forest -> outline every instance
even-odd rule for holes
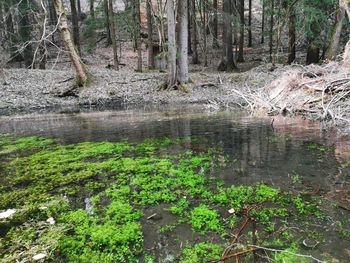
[[[349,9],[347,1],[327,0],[311,1],[307,0],[213,1],[206,0],[170,1],[82,1],[24,1],[1,1],[0,10],[1,26],[0,65],[3,82],[1,109],[5,112],[21,109],[42,108],[66,104],[139,104],[151,102],[157,104],[161,101],[174,103],[205,100],[216,107],[230,107],[234,105],[243,105],[251,109],[277,113],[283,112],[309,114],[314,119],[330,119],[346,123],[349,110],[345,104],[343,112],[336,111],[335,102],[343,102],[348,93],[346,70],[350,55],[347,47],[349,27],[348,17]],[[27,81],[33,88],[32,94],[27,94],[26,100],[14,99],[22,86],[22,81]],[[188,94],[177,93],[181,100],[168,100],[165,90],[178,90]],[[12,87],[6,90],[7,78],[11,78],[11,74],[21,74],[20,82],[15,75]],[[47,97],[47,104],[38,101],[37,91]],[[22,74],[10,69],[28,69],[25,80]],[[64,71],[75,72],[67,79],[61,79],[60,74],[65,75]],[[298,92],[291,94],[285,89],[293,85]],[[50,80],[52,89],[45,87],[43,79]],[[85,92],[83,86],[96,88],[94,92]],[[337,93],[337,99],[327,95],[331,92]],[[124,86],[136,87],[134,93]],[[104,82],[108,82],[107,87],[102,88]],[[64,101],[56,98],[69,97]],[[308,97],[308,101],[302,101],[304,96]],[[120,81],[121,76],[129,78]],[[276,99],[277,94],[281,95],[281,99]],[[283,85],[283,91],[277,87]],[[255,78],[257,71],[260,76]]]
[[[215,262],[292,263],[349,262],[350,249],[350,0],[0,0],[0,262],[79,262],[192,263]]]

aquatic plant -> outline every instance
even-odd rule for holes
[[[191,212],[190,219],[190,223],[195,231],[197,231],[203,234],[208,231],[212,231],[219,232],[223,230],[223,226],[219,216],[218,212],[203,204],[199,206],[194,208]]]
[[[182,254],[180,261],[182,263],[188,263],[207,262],[209,258],[210,259],[216,258],[220,257],[223,249],[223,247],[217,244],[202,242],[192,246],[186,246],[183,251]]]
[[[0,221],[0,226],[3,233],[0,239],[3,246],[0,250],[0,261],[9,262],[29,260],[36,254],[43,253],[48,261],[58,256],[61,260],[71,262],[136,262],[141,254],[148,253],[147,261],[152,262],[154,258],[150,251],[143,251],[143,235],[142,230],[145,211],[160,204],[164,206],[164,213],[171,213],[174,221],[158,226],[157,233],[174,233],[179,225],[185,225],[194,232],[201,234],[202,242],[195,244],[189,243],[178,257],[184,262],[200,262],[205,259],[222,256],[222,245],[227,243],[227,237],[232,233],[232,229],[238,228],[244,218],[248,217],[258,224],[257,237],[262,239],[266,238],[262,245],[281,246],[298,252],[301,237],[296,240],[293,233],[280,229],[288,229],[290,225],[323,219],[319,201],[308,196],[294,195],[263,183],[252,185],[228,185],[212,176],[211,171],[219,168],[224,155],[218,150],[198,145],[194,147],[187,139],[172,140],[167,138],[147,140],[138,144],[133,144],[126,141],[116,142],[85,142],[76,144],[62,145],[51,139],[36,137],[22,138],[0,137],[0,149],[7,154],[2,160],[2,184],[0,188],[0,209],[16,208],[16,212],[11,218]],[[291,254],[270,253],[276,260],[291,259]],[[219,241],[216,245],[209,242],[206,235],[213,235]],[[304,235],[312,235],[305,223]],[[346,225],[340,233],[347,237]],[[86,207],[85,199],[89,200],[89,209],[82,209]],[[19,248],[18,243],[26,245]],[[251,230],[247,235],[252,238]]]

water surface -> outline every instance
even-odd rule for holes
[[[253,184],[261,182],[289,191],[298,191],[298,187],[295,181],[300,180],[305,188],[319,196],[330,199],[335,202],[340,202],[343,209],[336,206],[329,208],[329,221],[334,223],[338,220],[346,220],[349,228],[349,204],[343,196],[348,194],[350,182],[349,169],[341,167],[341,163],[337,160],[332,143],[317,123],[312,123],[301,120],[293,120],[276,117],[272,124],[271,118],[254,118],[242,112],[212,112],[208,109],[193,107],[173,108],[129,110],[66,114],[29,115],[4,117],[0,117],[0,134],[9,134],[20,137],[25,136],[38,135],[56,139],[63,144],[68,144],[89,141],[114,141],[127,140],[131,142],[140,142],[148,138],[181,138],[185,137],[200,138],[205,141],[208,147],[219,147],[225,157],[229,160],[221,169],[214,172],[217,177],[225,182],[227,186],[237,184]],[[328,238],[314,250],[313,254],[320,255],[325,252],[340,260],[345,262],[348,257],[350,242],[339,240],[332,229],[326,225],[320,227],[328,233]],[[145,234],[145,240],[148,247],[165,242],[150,234]],[[190,229],[179,229],[183,231],[182,240],[191,239]],[[159,257],[167,256],[170,245],[163,254],[159,253]],[[345,190],[344,194],[340,199],[339,192]],[[147,232],[152,231],[152,227],[148,227]],[[162,221],[171,220],[163,217]],[[179,244],[172,244],[174,247]]]

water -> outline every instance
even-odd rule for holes
[[[60,143],[67,144],[88,141],[117,141],[126,139],[132,142],[140,142],[147,138],[168,137],[172,138],[185,137],[200,137],[210,146],[220,147],[223,151],[223,156],[229,156],[230,161],[219,171],[215,171],[216,176],[228,185],[237,184],[253,184],[257,182],[262,182],[288,191],[292,190],[297,191],[296,182],[302,178],[303,188],[339,203],[344,209],[335,206],[329,209],[329,218],[330,224],[340,219],[348,219],[350,206],[348,201],[350,180],[349,170],[341,168],[341,164],[345,160],[337,158],[335,154],[334,142],[328,139],[329,134],[322,132],[318,123],[311,123],[299,119],[293,120],[276,117],[271,126],[271,118],[254,118],[242,112],[212,112],[207,109],[195,107],[173,108],[130,110],[66,114],[33,115],[0,117],[0,134],[11,134],[17,136],[39,135],[57,139]],[[329,231],[327,240],[320,245],[316,254],[320,254],[325,251],[341,260],[347,260],[349,251],[350,241],[338,241],[333,229],[329,230],[323,226],[323,231]],[[163,251],[159,256],[165,258],[171,258],[172,254],[167,252],[174,246],[179,246],[148,233],[145,238],[149,250],[158,245],[158,250]],[[180,228],[183,234],[182,239],[196,239],[186,227]],[[153,232],[152,226],[148,225],[144,227],[149,232]],[[172,218],[162,218],[158,224],[168,221]]]

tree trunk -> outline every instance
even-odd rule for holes
[[[270,17],[270,24],[269,41],[269,49],[270,61],[273,62],[273,38],[274,18],[274,1],[276,0],[271,0],[271,4]]]
[[[213,20],[213,48],[215,49],[219,47],[218,38],[218,0],[213,0],[214,17]]]
[[[90,15],[93,19],[94,21],[95,19],[95,13],[94,4],[94,0],[89,0],[89,3]]]
[[[207,57],[208,59],[207,41],[207,16],[206,12],[207,0],[202,0],[201,2],[200,11],[202,27],[202,35],[203,47],[204,65],[206,67],[208,66],[208,62]]]
[[[262,20],[261,35],[261,43],[262,45],[265,41],[265,5],[266,7],[265,1],[267,0],[262,0]]]
[[[148,41],[148,68],[150,69],[154,69],[155,67],[155,61],[153,51],[153,24],[152,5],[151,0],[147,0],[146,6],[147,16],[147,23]]]
[[[71,37],[71,33],[69,29],[68,24],[67,15],[66,15],[62,0],[53,0],[57,16],[60,17],[59,23],[59,27],[65,47],[67,50],[72,64],[76,72],[76,85],[80,86],[84,86],[88,84],[90,74],[88,72],[86,66],[82,62],[75,48]]]
[[[70,0],[71,12],[72,18],[73,34],[73,38],[75,46],[76,46],[79,53],[79,54],[81,53],[80,44],[79,27],[78,16],[77,11],[76,4],[75,0]]]
[[[167,0],[167,15],[168,37],[168,88],[172,88],[172,87],[176,86],[176,36],[175,27],[176,29],[175,14],[174,1],[172,0]]]
[[[340,39],[343,26],[343,24],[345,16],[345,12],[344,8],[339,8],[339,9],[337,12],[337,20],[335,25],[330,43],[330,45],[327,50],[326,54],[326,58],[329,60],[334,60],[336,57],[338,53]]]
[[[307,46],[306,63],[307,65],[311,64],[315,64],[319,63],[320,59],[320,48],[318,43],[317,42],[317,37],[318,37],[320,33],[317,27],[316,22],[315,22],[310,25],[311,34],[307,37],[308,48]]]
[[[226,60],[226,71],[232,71],[232,70],[237,68],[235,64],[233,49],[233,41],[232,36],[233,38],[232,29],[232,20],[231,18],[233,13],[232,4],[232,0],[224,0],[223,6],[224,12],[224,18],[225,36],[225,40]]]
[[[7,12],[8,13],[6,19],[5,24],[6,22],[6,32],[7,40],[9,43],[10,49],[10,53],[11,61],[17,59],[18,55],[17,50],[15,46],[15,33],[13,21],[13,17],[11,11],[5,5],[5,12]]]
[[[190,19],[191,15],[190,12],[191,14],[191,0],[187,0],[187,10],[188,24],[187,22],[188,26],[188,55],[192,55],[193,52],[192,47],[192,43],[191,28],[192,20]]]
[[[248,25],[248,47],[252,47],[252,0],[249,0],[249,8]]]
[[[57,19],[55,11],[55,9],[53,1],[49,0],[48,1],[49,14],[50,20],[50,25],[55,26],[57,23]]]
[[[197,38],[198,38],[197,32],[197,28],[196,9],[196,0],[192,0],[191,8],[192,10],[192,32],[193,46],[192,44],[193,49],[192,62],[194,64],[198,64],[200,63],[199,59],[198,50],[198,42]]]
[[[239,49],[238,56],[237,60],[240,62],[244,62],[244,0],[239,0],[239,6],[240,24],[240,28],[239,45]]]
[[[95,14],[94,1],[96,0],[89,0],[90,18],[91,16],[92,24],[92,30],[90,40],[90,45],[92,49],[95,49],[96,47],[96,19]]]
[[[142,72],[142,51],[141,32],[141,27],[140,0],[134,0],[133,11],[134,20],[135,30],[135,46],[137,50],[138,59],[137,63],[137,67],[136,71],[138,72]]]
[[[343,58],[343,67],[350,69],[350,41],[348,41],[345,47]],[[339,0],[339,6],[340,8],[345,10],[347,14],[348,19],[350,22],[350,10],[348,5],[348,1],[346,0]]]
[[[189,79],[188,72],[188,3],[186,0],[184,1],[178,1],[178,21],[179,37],[178,42],[179,46],[178,47],[179,51],[178,64],[178,81],[180,85],[188,83]]]
[[[110,29],[110,24],[109,13],[108,0],[103,0],[104,11],[105,15],[105,19],[106,35],[107,39],[106,42],[107,46],[111,45],[112,43],[112,41]]]
[[[113,0],[108,0],[109,12],[109,25],[111,36],[112,45],[113,53],[113,65],[116,70],[119,70],[119,65],[117,48],[116,33],[116,28],[114,20],[114,15]]]
[[[80,0],[77,0],[77,9],[78,21],[80,21],[82,17],[81,4]]]
[[[33,30],[31,21],[30,20],[30,11],[28,8],[27,4],[24,2],[20,2],[19,4],[19,8],[22,13],[23,11],[21,19],[19,21],[19,28],[20,44],[22,45],[29,41],[31,41],[31,31]],[[32,65],[33,59],[33,52],[32,45],[33,44],[29,43],[24,46],[23,55],[23,56],[25,67],[29,67]]]
[[[290,64],[294,62],[296,58],[296,16],[295,11],[293,6],[291,11],[290,9],[289,18],[289,38],[288,55],[287,64]]]
[[[4,6],[3,2],[0,1],[0,25],[3,27],[5,27],[6,22],[4,21],[6,20],[4,16],[5,10],[4,11]],[[5,30],[0,30],[0,37],[1,39],[5,39],[6,36],[6,28],[4,28]]]

